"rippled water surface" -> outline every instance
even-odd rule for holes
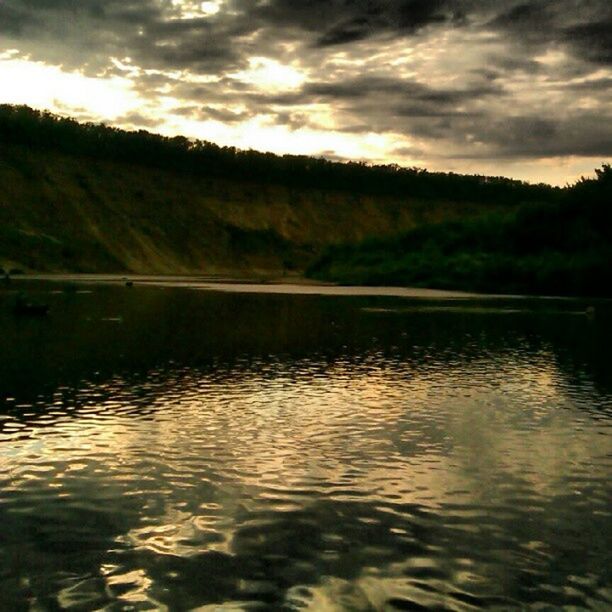
[[[602,303],[592,317],[582,302],[545,300],[431,300],[341,296],[230,294],[185,289],[91,286],[86,293],[42,284],[27,286],[34,297],[52,304],[48,319],[16,318],[10,311],[11,291],[0,293],[0,609],[15,610],[253,610],[413,610],[576,606],[604,610],[612,608],[612,442],[611,311]]]

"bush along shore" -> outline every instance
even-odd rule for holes
[[[573,296],[591,296],[612,297],[612,167],[605,163],[592,180],[584,178],[564,190],[559,200],[532,204],[524,204],[511,210],[499,210],[474,218],[425,225],[392,238],[366,240],[360,243],[331,246],[307,269],[307,275],[312,278],[348,284],[416,286],[489,292]]]

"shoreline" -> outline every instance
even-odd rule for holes
[[[54,274],[25,274],[12,277],[14,282],[23,281],[56,282],[87,284],[124,284],[129,280],[136,286],[142,286],[166,288],[184,288],[194,290],[268,294],[337,296],[356,297],[389,297],[427,299],[514,299],[561,300],[566,301],[592,299],[582,297],[493,294],[411,287],[379,286],[347,286],[326,282],[318,281],[296,276],[264,279],[260,278],[204,275],[146,275],[130,274],[94,274],[56,273]]]

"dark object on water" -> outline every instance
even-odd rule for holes
[[[586,316],[590,318],[594,318],[596,313],[595,307],[594,306],[590,306],[586,308],[585,312]]]
[[[18,294],[13,310],[14,314],[20,316],[40,317],[48,315],[49,310],[49,305],[45,304],[28,302],[22,294]]]
[[[125,284],[125,286],[129,288],[133,287],[133,281],[128,280]]]
[[[24,274],[24,271],[22,269],[16,268],[12,268],[8,273],[8,274],[13,275],[20,275]]]

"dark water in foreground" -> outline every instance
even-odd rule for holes
[[[608,307],[600,306],[594,319],[583,315],[585,304],[571,301],[469,300],[451,301],[212,293],[184,289],[93,287],[91,293],[50,293],[55,284],[36,288],[53,307],[48,320],[17,319],[8,311],[9,295],[0,295],[0,609],[13,610],[245,610],[413,610],[576,606],[604,610],[612,607],[612,414],[611,319]]]

